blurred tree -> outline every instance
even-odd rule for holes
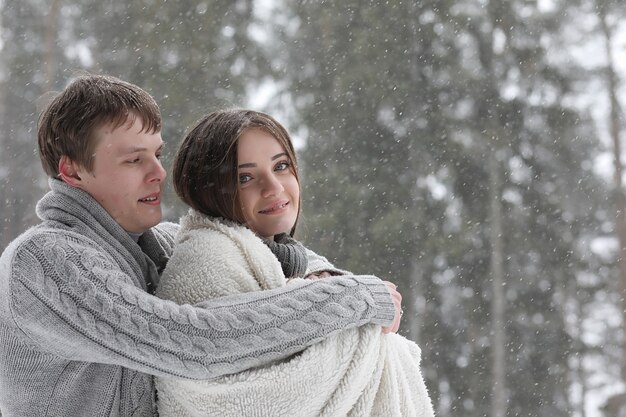
[[[568,377],[571,337],[565,330],[565,312],[561,305],[569,294],[568,282],[590,267],[580,254],[582,245],[597,226],[593,214],[602,185],[587,169],[594,155],[594,135],[587,116],[567,105],[575,68],[556,67],[549,58],[548,47],[559,32],[567,4],[556,3],[553,10],[540,10],[536,4],[521,1],[358,2],[354,1],[284,2],[289,10],[274,47],[289,54],[277,55],[286,81],[284,101],[296,107],[297,122],[306,126],[306,145],[302,150],[305,183],[304,198],[306,242],[341,266],[363,273],[374,273],[399,283],[405,297],[409,335],[419,340],[424,350],[424,367],[440,416],[526,415],[563,416],[571,414]]]
[[[590,5],[597,15],[598,27],[605,48],[606,62],[604,71],[601,71],[608,97],[609,107],[607,124],[609,128],[609,134],[612,144],[614,167],[614,182],[613,203],[615,207],[615,233],[618,241],[617,268],[619,275],[617,287],[621,304],[620,308],[622,312],[621,369],[620,375],[622,382],[626,382],[626,229],[626,191],[624,190],[623,179],[622,149],[621,138],[623,112],[618,98],[619,92],[620,80],[617,73],[614,55],[614,38],[618,23],[626,14],[626,8],[621,2],[610,0],[593,0]],[[608,400],[607,416],[618,417],[626,414],[626,395],[619,393]]]
[[[8,0],[0,3],[2,10],[0,23],[2,44],[0,51],[0,199],[0,217],[2,221],[0,228],[0,250],[4,248],[17,234],[36,222],[34,204],[42,193],[32,191],[42,190],[46,187],[44,178],[36,151],[36,125],[38,110],[45,98],[42,96],[50,86],[57,84],[61,72],[60,68],[70,65],[59,46],[60,30],[56,22],[59,12],[59,1],[46,2],[35,0],[16,1]]]

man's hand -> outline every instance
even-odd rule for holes
[[[402,298],[401,294],[397,290],[397,286],[391,282],[385,281],[384,282],[391,296],[395,307],[395,314],[394,319],[391,325],[386,327],[383,327],[382,330],[384,334],[391,333],[396,333],[399,328],[401,318],[403,313],[401,305]]]

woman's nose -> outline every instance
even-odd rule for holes
[[[262,192],[263,197],[266,197],[278,194],[284,190],[282,183],[274,175],[270,175],[264,180]]]

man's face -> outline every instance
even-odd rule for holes
[[[161,221],[161,191],[166,173],[160,161],[163,144],[160,132],[154,133],[142,132],[142,121],[138,117],[114,129],[109,125],[102,126],[96,132],[97,144],[95,148],[93,170],[89,172],[83,168],[76,168],[79,179],[75,185],[87,192],[98,201],[107,212],[127,231],[133,233],[142,233]]]

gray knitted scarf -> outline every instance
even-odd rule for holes
[[[274,240],[263,239],[263,240],[280,262],[286,278],[303,277],[307,269],[308,264],[307,255],[305,247],[286,233],[282,233],[274,236]]]

